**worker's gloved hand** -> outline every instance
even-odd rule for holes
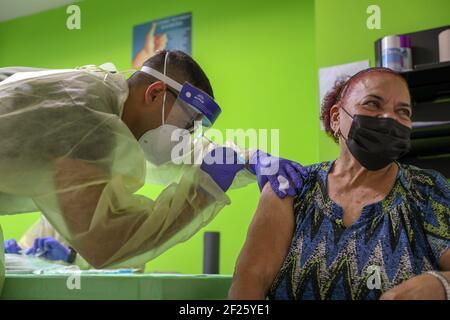
[[[267,182],[270,182],[272,188],[279,198],[283,198],[287,195],[292,196],[296,196],[296,191],[301,189],[304,179],[307,175],[306,169],[298,163],[296,162],[285,159],[272,156],[260,150],[257,150],[249,161],[248,170],[257,176],[258,184],[261,191]]]
[[[20,254],[20,252],[22,249],[17,243],[15,239],[4,240],[4,249],[5,253],[12,254]]]
[[[36,238],[34,242],[33,247],[27,250],[26,255],[36,255],[43,258],[50,260],[59,261],[63,261],[67,262],[70,254],[70,249],[66,247],[57,240],[51,237],[45,237],[41,238]]]
[[[232,183],[237,173],[245,167],[244,163],[238,161],[238,156],[236,152],[231,148],[223,147],[219,147],[214,149],[205,156],[201,165],[200,168],[211,176],[211,177],[224,192],[228,190]]]

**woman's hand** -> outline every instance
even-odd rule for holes
[[[446,300],[446,295],[445,290],[442,284],[439,279],[432,275],[428,274],[421,274],[423,275],[416,276],[394,287],[383,294],[380,298],[380,300]]]

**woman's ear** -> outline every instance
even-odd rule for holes
[[[336,104],[330,108],[330,126],[335,133],[337,129],[338,131],[340,118],[339,113],[340,107]]]
[[[157,81],[148,86],[146,90],[145,91],[145,95],[144,100],[145,104],[152,104],[159,99],[162,101],[164,93],[166,89],[165,84],[161,81]]]

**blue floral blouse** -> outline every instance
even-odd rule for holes
[[[365,206],[356,222],[348,228],[343,225],[343,209],[329,198],[327,191],[327,177],[334,161],[328,161],[306,167],[309,173],[303,187],[294,200],[295,230],[288,254],[268,294],[268,299],[377,299],[382,293],[408,279],[429,270],[439,270],[439,258],[450,246],[450,187],[446,179],[438,172],[396,162],[399,168],[393,188],[384,200]]]

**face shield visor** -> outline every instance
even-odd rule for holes
[[[165,83],[170,92],[179,94],[169,112],[163,111],[163,124],[166,124],[174,126],[178,128],[187,130],[191,132],[193,131],[195,122],[201,122],[202,126],[206,128],[211,127],[221,112],[220,108],[213,98],[201,90],[186,82],[182,85],[174,80],[154,69],[143,65],[141,71]],[[163,109],[167,108],[163,105]]]
[[[150,130],[138,140],[150,165],[149,169],[155,166],[160,168],[169,165],[177,164],[195,163],[194,158],[198,158],[198,148],[202,148],[199,142],[204,133],[207,128],[211,127],[221,112],[221,109],[211,96],[187,82],[182,85],[171,78],[165,75],[166,71],[168,54],[167,53],[164,68],[164,74],[154,69],[147,66],[143,66],[141,71],[165,83],[166,87],[166,91],[164,97],[162,115],[162,125],[155,129]],[[166,96],[168,92],[176,95],[175,103],[166,111]]]

